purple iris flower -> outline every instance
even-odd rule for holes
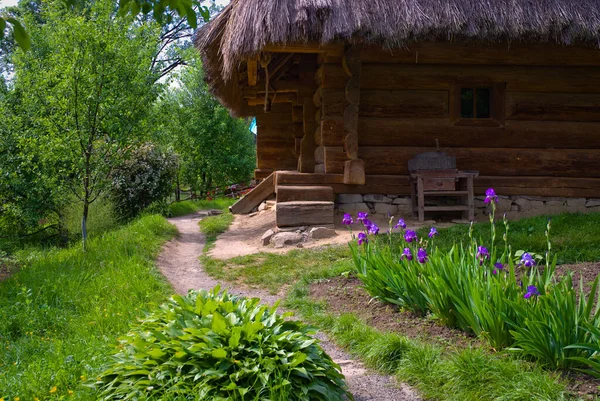
[[[364,243],[368,243],[367,235],[365,233],[361,232],[358,235],[358,245],[362,245]]]
[[[393,227],[396,229],[400,227],[400,228],[405,229],[406,229],[406,225],[404,220],[403,219],[399,219],[397,224]]]
[[[498,201],[498,197],[496,194],[494,189],[492,188],[488,188],[485,193],[486,197],[484,201],[485,204],[488,204],[492,202],[497,203]]]
[[[480,265],[482,265],[485,259],[487,259],[490,255],[488,249],[483,246],[478,246],[478,250],[476,256],[479,260]]]
[[[417,253],[417,258],[420,264],[421,263],[426,263],[428,259],[428,256],[426,250],[422,248],[420,248]]]
[[[537,296],[541,294],[540,293],[537,288],[536,286],[532,285],[527,287],[527,291],[524,295],[524,299],[528,299],[533,296]]]
[[[433,238],[434,236],[438,235],[438,234],[437,230],[433,227],[431,227],[429,234],[428,233],[429,238]]]
[[[370,228],[373,223],[368,219],[364,218],[366,219],[362,220],[362,223],[367,230]]]
[[[525,253],[522,255],[521,262],[524,266],[529,268],[534,266],[537,264],[535,260],[533,259],[532,255],[528,253]]]
[[[357,221],[361,221],[365,220],[368,216],[368,213],[366,212],[358,212],[357,217]]]
[[[342,220],[342,224],[346,225],[350,225],[353,224],[353,220],[351,215],[346,213],[346,215],[345,213]]]
[[[406,258],[408,261],[412,261],[413,257],[412,253],[410,249],[411,248],[404,248],[402,255],[402,257]]]
[[[410,243],[417,240],[417,236],[416,232],[411,230],[407,230],[404,236],[405,240]]]
[[[372,223],[372,224],[368,226],[368,233],[373,235],[377,235],[378,234],[380,229],[379,228],[375,223]]]
[[[492,273],[494,274],[498,274],[498,270],[499,271],[504,269],[504,265],[503,264],[498,262],[494,264],[494,268]]]

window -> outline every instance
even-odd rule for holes
[[[456,125],[487,126],[493,126],[498,127],[503,125],[505,116],[504,101],[505,84],[468,83],[464,83],[456,84],[453,103],[453,118]]]

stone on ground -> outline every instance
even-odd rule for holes
[[[265,246],[269,245],[272,238],[275,234],[274,230],[270,229],[269,230],[265,232],[261,238],[262,245]]]
[[[279,232],[272,237],[270,242],[273,244],[275,248],[282,248],[286,245],[293,245],[302,242],[303,238],[302,234],[294,232]]]
[[[336,236],[337,234],[335,230],[330,228],[322,227],[315,227],[310,230],[309,235],[310,238],[315,240],[322,239],[330,238]]]

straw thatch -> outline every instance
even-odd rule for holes
[[[316,42],[325,43],[340,40],[351,40],[356,38],[389,47],[397,47],[419,40],[456,40],[553,42],[565,45],[576,43],[590,44],[597,47],[600,40],[600,0],[233,0],[219,16],[197,32],[195,43],[202,53],[209,78],[214,90],[219,93],[235,91],[230,79],[244,58],[257,53],[268,43]]]

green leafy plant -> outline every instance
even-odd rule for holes
[[[133,399],[254,400],[340,400],[353,397],[347,392],[341,370],[319,346],[317,340],[309,336],[314,331],[303,323],[288,320],[276,314],[276,307],[271,308],[259,304],[259,300],[240,298],[221,293],[218,287],[210,291],[191,292],[185,297],[175,296],[155,312],[151,313],[120,342],[120,350],[114,357],[114,363],[101,376],[96,385],[99,389],[101,398],[105,400]]]
[[[546,223],[546,254],[521,251],[512,252],[509,242],[509,222],[504,218],[503,246],[496,245],[497,229],[495,218],[495,204],[497,197],[492,188],[486,191],[486,200],[491,206],[489,238],[492,245],[486,248],[481,239],[475,239],[471,226],[468,242],[456,244],[448,250],[441,250],[433,245],[439,233],[432,227],[427,238],[407,229],[404,221],[400,220],[394,228],[400,228],[405,241],[399,246],[391,237],[378,239],[379,228],[367,219],[367,213],[359,213],[357,219],[361,225],[358,241],[350,246],[358,276],[371,295],[421,315],[431,314],[443,324],[469,332],[487,340],[496,349],[509,349],[553,368],[577,368],[585,365],[598,370],[599,335],[592,329],[600,324],[600,313],[597,304],[598,277],[594,282],[589,293],[584,290],[583,282],[578,288],[572,284],[572,274],[561,278],[555,275],[557,256],[551,254],[550,221]],[[352,216],[345,214],[343,224],[353,224]]]

